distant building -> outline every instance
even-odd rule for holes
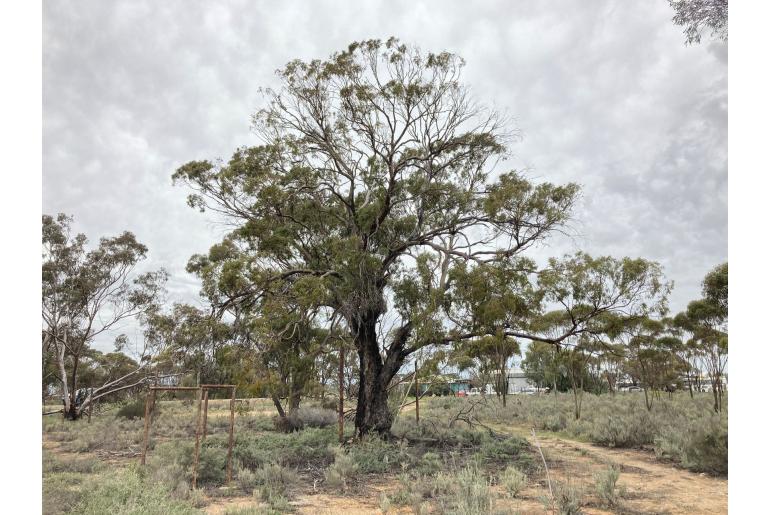
[[[528,389],[534,388],[536,385],[527,378],[526,374],[522,371],[515,371],[508,374],[508,394],[516,394]]]
[[[468,379],[452,379],[448,384],[452,394],[456,395],[460,392],[466,392],[470,391],[471,387],[471,381]]]

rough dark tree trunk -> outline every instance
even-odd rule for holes
[[[297,384],[293,377],[290,385],[290,389],[288,401],[288,405],[289,413],[295,413],[299,408],[301,400],[302,388]]]
[[[359,358],[359,386],[355,422],[357,436],[361,437],[373,433],[386,438],[390,436],[390,431],[393,421],[393,416],[388,405],[388,386],[408,355],[404,350],[405,343],[411,330],[411,324],[408,323],[397,332],[384,360],[380,353],[376,330],[378,312],[368,312],[354,328],[355,342]]]
[[[380,356],[376,340],[372,341],[357,341],[360,366],[359,377],[359,389],[355,423],[358,437],[371,433],[376,433],[382,436],[388,436],[393,420],[388,404],[388,395],[387,386],[396,372],[386,369]]]
[[[70,399],[69,400],[69,410],[65,414],[65,418],[72,420],[78,419],[80,414],[78,407],[76,404],[77,396],[77,377],[79,361],[79,356],[73,356],[73,366],[71,378],[71,386],[69,392]]]

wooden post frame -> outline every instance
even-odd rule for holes
[[[207,434],[207,421],[208,403],[209,397],[207,388],[203,393],[203,428],[202,439],[205,441]]]
[[[145,409],[144,438],[143,436],[143,449],[141,457],[141,464],[145,466],[146,460],[146,455],[148,447],[149,439],[150,417],[150,410],[152,405],[154,405],[154,400],[156,392],[152,387],[148,392],[146,400]]]
[[[415,406],[416,420],[416,424],[419,425],[419,404],[420,390],[418,378],[418,367],[417,362],[415,359],[414,374],[415,396]]]
[[[201,426],[202,422],[201,411],[202,395],[203,389],[198,386],[197,400],[198,407],[197,412],[195,434],[195,442],[192,469],[192,488],[197,489],[197,476],[200,452],[200,448]]]
[[[232,481],[232,450],[234,442],[234,413],[236,385],[203,384],[195,387],[175,387],[151,386],[148,392],[145,407],[144,441],[140,464],[145,465],[149,441],[149,432],[152,420],[157,391],[197,391],[198,406],[196,419],[195,442],[192,475],[192,489],[197,488],[197,481],[200,453],[201,437],[207,434],[208,389],[227,389],[231,390],[230,403],[230,421],[227,466],[227,481]]]
[[[344,439],[344,343],[341,341],[339,352],[338,383],[338,390],[339,394],[338,403],[338,438],[340,443],[342,443]]]
[[[235,401],[236,387],[231,387],[230,410],[230,416],[229,435],[228,446],[226,479],[228,483],[232,480],[232,454],[234,439],[234,425]]]

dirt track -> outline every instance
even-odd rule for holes
[[[618,484],[626,489],[627,493],[619,508],[611,511],[586,506],[585,512],[589,514],[609,513],[690,515],[695,514],[727,514],[727,479],[717,478],[680,469],[657,460],[651,452],[635,450],[606,448],[556,437],[538,436],[546,459],[555,465],[552,472],[555,479],[565,481],[569,477],[570,481],[590,491],[594,483],[593,475],[611,463],[621,465],[621,474]],[[520,507],[522,513],[543,513],[542,505],[535,506],[528,502]],[[527,497],[542,495],[543,490],[524,492]]]

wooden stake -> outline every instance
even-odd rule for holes
[[[234,386],[231,390],[230,409],[230,415],[229,438],[228,444],[227,465],[227,482],[230,482],[232,479],[232,452],[234,440],[234,417],[235,409],[234,411],[236,389]]]
[[[338,400],[338,434],[339,442],[342,443],[344,439],[344,343],[341,341],[339,352],[338,381],[339,385],[338,392],[339,397]]]
[[[197,489],[197,477],[199,460],[200,450],[201,422],[201,412],[202,394],[203,390],[199,386],[197,395],[198,405],[196,423],[195,440],[194,455],[192,469],[192,488]]]
[[[208,403],[209,391],[204,389],[203,396],[203,430],[202,439],[205,440],[207,435],[207,419]]]
[[[155,390],[150,389],[147,396],[145,408],[145,421],[144,428],[143,449],[141,457],[141,464],[145,466],[146,460],[146,455],[148,447],[149,436],[150,418],[150,408],[153,403],[154,405]]]
[[[416,420],[416,424],[419,425],[419,403],[420,391],[419,391],[418,370],[417,360],[415,358],[414,374],[415,396],[416,397],[415,402]]]

